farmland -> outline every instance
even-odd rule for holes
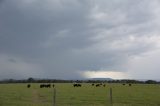
[[[132,84],[132,86],[125,85],[125,86],[121,84],[106,84],[106,87],[99,87],[91,86],[91,84],[86,83],[82,84],[82,87],[73,87],[73,84],[69,83],[57,83],[55,84],[56,94],[56,106],[109,106],[110,104],[110,88],[112,88],[113,98],[113,106],[160,106],[160,85],[152,84]],[[0,106],[53,106],[53,100],[54,90],[51,86],[51,88],[40,88],[39,85],[41,84],[34,83],[33,85],[32,83],[30,88],[27,88],[27,84],[0,84]]]

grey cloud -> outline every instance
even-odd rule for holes
[[[9,55],[4,54],[0,54],[0,67],[1,65],[0,72],[0,77],[1,79],[10,78],[16,78],[18,79],[30,77],[42,77],[41,75],[45,74],[44,73],[39,65],[33,62],[32,63],[28,62],[25,60],[21,58]],[[37,72],[38,70],[38,74]]]
[[[109,2],[104,0],[100,1],[88,0],[90,1],[80,0],[71,0],[67,1],[63,0],[48,0],[44,1],[34,0],[23,1],[16,0],[12,1],[1,1],[0,9],[0,54],[4,54],[8,56],[21,58],[26,67],[31,67],[32,72],[21,67],[21,71],[14,71],[18,75],[24,77],[32,74],[38,77],[61,78],[68,78],[75,77],[73,78],[83,77],[78,73],[88,70],[108,70],[127,71],[125,64],[129,61],[132,56],[136,56],[156,49],[157,44],[152,40],[153,33],[157,38],[159,31],[156,24],[158,20],[154,21],[156,16],[153,5],[159,1],[142,0],[142,1],[137,0],[133,1],[126,0],[122,1],[114,0]],[[20,64],[15,58],[8,58],[1,61],[10,67],[14,66],[10,63]],[[6,74],[6,78],[12,76]],[[8,63],[4,61],[8,59]],[[32,67],[32,64],[37,65]],[[12,69],[6,69],[8,71]]]
[[[12,58],[11,58],[7,60],[14,63],[16,63],[16,60]]]
[[[1,32],[1,41],[4,45],[0,48],[5,50],[5,51],[18,53],[26,55],[27,51],[32,52],[30,53],[34,54],[33,49],[38,49],[39,43],[43,42],[49,38],[47,37],[53,36],[53,42],[57,42],[60,44],[63,39],[59,39],[55,37],[54,36],[60,31],[66,29],[71,28],[75,31],[73,33],[72,31],[70,36],[69,34],[68,40],[67,38],[64,43],[66,43],[72,41],[74,42],[75,40],[80,41],[76,37],[79,31],[83,31],[85,29],[87,21],[85,23],[85,14],[87,14],[83,5],[78,3],[74,4],[73,5],[71,1],[71,7],[69,4],[67,5],[60,4],[62,5],[60,9],[56,6],[57,4],[52,3],[51,1],[46,2],[40,2],[36,1],[36,3],[30,4],[26,4],[21,1],[21,2],[17,1],[17,2],[6,3],[6,6],[2,9],[1,16],[2,27]],[[49,2],[54,6],[49,7],[48,8]],[[79,39],[84,39],[81,37],[79,37]],[[71,15],[74,14],[74,17]],[[4,42],[7,41],[7,43]],[[13,50],[11,50],[12,47]],[[49,10],[47,9],[50,8]],[[83,36],[85,35],[80,35]]]

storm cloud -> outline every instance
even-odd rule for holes
[[[157,0],[133,0],[135,1],[125,0],[122,1],[116,0],[109,1],[103,0],[98,1],[94,0],[48,0],[43,1],[35,0],[30,0],[20,1],[22,0],[6,1],[0,1],[0,79],[9,78],[26,78],[30,77],[43,78],[53,78],[66,79],[90,77],[94,73],[104,73],[106,77],[110,77],[114,78],[115,74],[112,75],[108,73],[120,73],[125,74],[120,78],[133,78],[138,79],[142,78],[149,79],[158,79],[160,74],[159,67],[160,37],[159,26],[160,28],[160,2]],[[99,78],[103,76],[95,76]]]

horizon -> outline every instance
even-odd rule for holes
[[[30,78],[19,79],[14,79],[10,78],[6,79],[1,79],[0,81],[11,80],[29,80],[27,79],[32,78],[35,80],[63,80],[70,81],[71,80],[76,81],[77,80],[81,81],[85,80],[83,81],[92,80],[99,80],[102,81],[100,80],[104,81],[103,80],[107,81],[112,80],[110,81],[118,80],[122,81],[123,80],[129,80],[142,81],[149,81],[147,80],[158,81],[159,83],[160,79],[120,79],[106,78],[96,78],[98,77],[92,78],[88,78],[74,79],[61,79],[47,78],[37,78],[29,77]]]

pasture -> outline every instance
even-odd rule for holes
[[[119,84],[108,84],[107,83],[105,87],[97,87],[93,86],[90,84],[86,83],[82,84],[82,87],[73,87],[73,84],[69,83],[57,83],[55,84],[56,92],[56,106],[110,106],[109,90],[112,88],[113,98],[113,102],[112,106],[160,106],[160,85],[152,84],[149,85],[145,84],[132,84],[132,86],[125,85]],[[40,88],[39,84],[31,84],[31,88],[27,88],[27,84],[0,84],[0,106],[53,106],[53,100],[54,90],[51,86],[51,88]]]

